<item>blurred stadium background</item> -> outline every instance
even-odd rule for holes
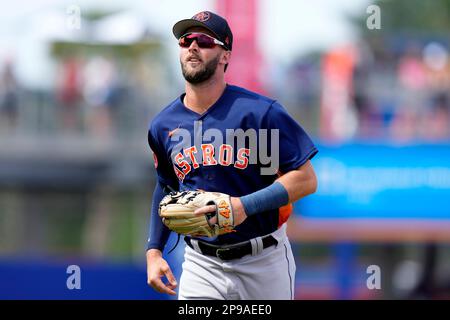
[[[450,0],[336,1],[332,0],[310,1],[228,0],[204,1],[95,1],[17,0],[4,5],[0,17],[0,215],[0,299],[168,299],[146,285],[145,254],[150,204],[155,178],[151,154],[146,142],[146,128],[153,115],[183,91],[183,83],[179,68],[176,42],[171,33],[173,23],[207,8],[227,17],[235,35],[235,49],[228,73],[228,81],[274,97],[280,101],[314,138],[321,150],[313,162],[320,180],[317,194],[295,203],[295,214],[289,221],[289,234],[297,261],[296,299],[450,299],[450,59]],[[81,270],[81,290],[69,290],[66,285],[68,265],[78,265]],[[381,273],[381,289],[367,288],[368,266],[379,266]],[[167,258],[179,277],[183,247],[182,243]],[[379,7],[380,29],[374,27]]]

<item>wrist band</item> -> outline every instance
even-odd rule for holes
[[[260,212],[263,212],[279,208],[285,205],[289,202],[289,198],[288,193],[284,186],[280,182],[275,182],[269,186],[260,190],[240,198],[245,210],[247,216],[250,216]]]

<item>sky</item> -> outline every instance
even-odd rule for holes
[[[171,32],[172,24],[181,19],[190,17],[199,11],[216,9],[215,1],[208,0],[62,0],[14,0],[7,3],[0,12],[0,63],[8,57],[13,57],[17,65],[17,72],[22,81],[31,86],[45,86],[53,81],[46,76],[51,63],[48,58],[48,37],[76,37],[77,33],[70,30],[66,27],[67,8],[71,5],[76,5],[83,11],[94,9],[116,10],[123,9],[133,14],[137,21],[147,25],[167,43],[168,51],[177,60],[178,49]],[[317,0],[313,2],[306,0],[260,0],[258,9],[259,25],[258,43],[264,59],[272,63],[287,64],[294,58],[314,50],[324,50],[350,42],[354,42],[356,35],[346,18],[347,14],[365,15],[369,0]],[[119,37],[118,31],[111,30],[111,37]],[[127,30],[133,30],[133,23],[125,19],[123,23],[131,23]],[[108,36],[109,28],[105,32]],[[134,26],[138,29],[138,23]]]

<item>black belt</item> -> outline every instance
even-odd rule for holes
[[[223,260],[229,260],[238,259],[244,256],[252,253],[252,246],[250,241],[248,241],[236,244],[220,246],[210,244],[204,241],[198,240],[198,245],[200,249],[202,254],[207,255],[214,256],[219,258]],[[262,237],[263,249],[267,248],[273,245],[277,245],[278,241],[271,235],[266,236]],[[185,241],[191,248],[195,250],[191,242],[191,238],[185,237]]]

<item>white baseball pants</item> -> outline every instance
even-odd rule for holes
[[[286,234],[286,223],[272,234],[278,241],[278,244],[267,248],[258,253],[254,247],[253,255],[247,255],[239,259],[224,261],[216,257],[204,255],[186,245],[180,283],[178,299],[183,300],[206,300],[210,299],[219,300],[290,300],[294,298],[294,287],[296,266],[289,241]]]

